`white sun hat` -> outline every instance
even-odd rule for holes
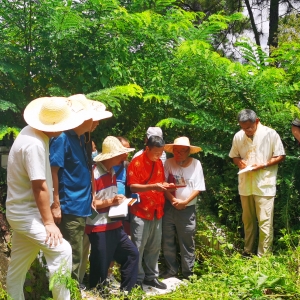
[[[106,111],[106,106],[102,103],[100,101],[96,101],[85,98],[87,97],[83,94],[76,94],[68,97],[69,99],[79,101],[88,111],[88,119],[92,118],[94,122],[95,121],[99,121],[99,120],[108,118],[112,117],[112,113],[108,111]]]
[[[149,127],[147,130],[146,135],[149,140],[150,136],[158,136],[162,138],[163,138],[163,133],[161,128],[159,127]]]
[[[200,147],[196,146],[194,146],[190,145],[190,142],[188,137],[183,136],[175,139],[173,144],[167,144],[164,146],[164,150],[167,152],[173,153],[173,146],[185,146],[190,148],[190,154],[193,154],[198,152],[202,150]]]
[[[102,144],[102,153],[98,154],[94,159],[95,162],[99,162],[105,160],[115,157],[119,155],[131,152],[135,150],[135,148],[128,148],[124,147],[120,141],[116,137],[112,136],[107,136],[104,140]]]
[[[36,129],[47,132],[59,132],[75,128],[83,123],[86,119],[86,112],[84,106],[78,102],[74,102],[64,97],[42,97],[34,100],[29,103],[26,107],[24,111],[24,118],[27,124]]]

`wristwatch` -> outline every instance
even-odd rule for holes
[[[269,164],[265,163],[263,169],[266,170],[266,169],[268,165]]]

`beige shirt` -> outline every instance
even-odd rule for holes
[[[253,140],[247,136],[243,130],[236,133],[233,139],[232,147],[229,154],[230,158],[238,157],[244,160],[248,166],[255,164],[262,164],[266,163],[273,157],[285,155],[285,151],[281,139],[276,131],[259,123],[258,124],[257,129],[253,137]],[[276,192],[276,180],[278,165],[273,165],[263,169],[239,174],[239,194],[245,196],[253,195],[262,196],[275,196]]]

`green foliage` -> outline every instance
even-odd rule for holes
[[[126,86],[118,86],[111,88],[102,90],[88,94],[87,97],[90,99],[97,100],[102,102],[107,106],[113,108],[117,107],[119,111],[124,101],[128,101],[132,98],[142,98],[143,93],[143,89],[137,85],[135,84],[130,84]]]
[[[234,1],[174,1],[170,0],[150,1],[145,0],[125,1],[98,0],[78,1],[47,0],[42,1],[1,0],[0,5],[0,39],[0,103],[1,116],[0,125],[0,139],[11,133],[16,136],[19,128],[24,126],[21,112],[29,101],[40,96],[85,93],[89,98],[101,101],[114,113],[113,119],[103,120],[92,136],[99,148],[106,135],[125,135],[136,149],[142,148],[146,128],[157,124],[163,128],[166,142],[171,142],[178,136],[187,135],[192,143],[201,147],[204,151],[194,156],[202,161],[207,191],[201,194],[203,203],[216,217],[218,222],[231,232],[236,242],[222,242],[224,263],[212,252],[201,253],[201,246],[196,255],[203,260],[203,271],[197,270],[202,276],[193,287],[189,285],[174,293],[174,299],[234,299],[267,297],[266,290],[270,290],[272,296],[281,293],[295,297],[299,287],[294,283],[294,290],[285,263],[290,263],[285,256],[276,258],[271,257],[261,260],[246,261],[232,254],[231,244],[235,250],[240,247],[242,230],[240,202],[237,189],[237,170],[228,157],[233,136],[239,129],[236,118],[237,113],[245,107],[256,111],[262,123],[275,129],[280,135],[287,151],[287,160],[279,166],[277,197],[275,211],[275,250],[286,249],[287,245],[277,241],[282,229],[287,228],[291,232],[298,228],[300,181],[298,153],[299,149],[290,133],[290,121],[300,113],[295,106],[299,98],[300,82],[300,47],[298,42],[283,38],[279,48],[268,59],[261,49],[243,41],[236,45],[243,54],[243,64],[226,58],[213,48],[223,43],[219,40],[234,28],[247,26],[247,22],[241,14],[228,14],[242,9]],[[200,228],[200,233],[212,241],[216,240],[210,229]],[[56,279],[72,286],[72,282],[56,275]],[[211,12],[225,10],[217,14],[204,14],[199,7]],[[204,224],[210,224],[215,221],[205,220]],[[275,270],[283,276],[277,277]],[[268,264],[268,259],[276,266]]]
[[[260,68],[264,67],[269,60],[269,59],[266,53],[260,47],[252,43],[248,41],[250,40],[246,40],[244,41],[236,42],[235,46],[239,47],[242,53],[242,57],[250,64],[256,67],[256,68]]]
[[[0,299],[7,300],[12,300],[12,299],[3,288],[1,282],[0,285]]]
[[[71,299],[81,299],[81,295],[80,290],[79,290],[77,281],[71,277],[71,273],[66,271],[65,268],[64,263],[56,273],[51,276],[49,286],[49,288],[52,292],[54,285],[59,285],[64,286],[68,289],[70,290],[71,295]]]

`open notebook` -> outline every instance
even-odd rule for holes
[[[240,174],[248,172],[253,170],[253,167],[251,166],[247,166],[247,167],[239,171],[237,174]]]
[[[116,206],[111,206],[109,210],[108,217],[113,218],[115,218],[126,217],[128,213],[128,206],[130,206],[134,204],[137,200],[138,199],[130,198],[126,198],[122,203]]]

